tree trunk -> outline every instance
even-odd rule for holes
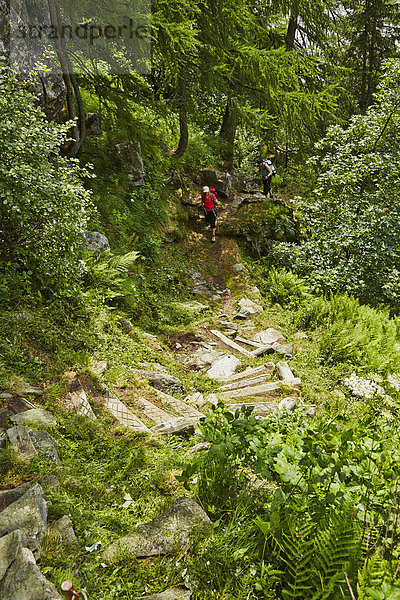
[[[85,134],[85,112],[83,102],[80,91],[65,44],[65,41],[61,35],[56,38],[56,50],[60,63],[66,88],[66,97],[68,113],[70,119],[76,121],[71,130],[71,136],[73,141],[63,150],[63,154],[70,156],[75,156],[82,145]],[[48,4],[51,24],[56,32],[61,32],[61,21],[59,7],[57,0],[48,0]],[[76,120],[77,115],[75,106],[74,93],[78,106],[79,117],[77,123]]]
[[[227,102],[224,114],[220,131],[220,136],[223,142],[222,158],[225,163],[228,170],[232,169],[233,165],[234,151],[234,147],[237,125],[237,109],[234,101],[230,97]]]
[[[180,99],[179,112],[180,136],[178,145],[174,151],[171,154],[177,158],[181,158],[184,154],[187,148],[188,144],[189,134],[187,116],[186,93],[186,84],[184,78],[180,77],[178,86],[179,92],[179,101]]]
[[[291,12],[288,25],[287,30],[285,42],[286,48],[288,50],[293,50],[294,48],[295,38],[297,30],[298,24],[298,15],[296,14],[292,14]]]

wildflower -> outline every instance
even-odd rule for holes
[[[391,387],[395,389],[398,393],[400,390],[400,374],[396,373],[398,374],[393,374],[388,376],[388,381]]]
[[[371,398],[375,395],[384,395],[384,389],[376,383],[370,380],[358,376],[353,372],[350,377],[344,379],[344,384],[351,392],[355,396],[362,398]]]

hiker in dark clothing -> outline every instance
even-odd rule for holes
[[[274,198],[271,191],[271,184],[273,173],[272,167],[268,164],[271,161],[265,161],[261,158],[257,159],[258,172],[260,172],[262,176],[263,186],[263,192],[266,197]]]
[[[202,200],[203,204],[205,213],[206,222],[210,225],[212,233],[211,242],[215,242],[216,224],[216,213],[217,215],[216,206],[217,202],[215,193],[211,192],[208,186],[203,186]]]

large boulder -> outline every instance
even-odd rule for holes
[[[27,542],[24,532],[16,530],[0,538],[0,596],[1,600],[63,600],[53,584],[47,580],[38,567],[33,554],[26,546]]]
[[[7,430],[7,436],[10,442],[10,446],[14,449],[20,460],[29,462],[33,458],[37,455],[37,451],[32,441],[26,428],[22,425],[18,425],[14,427]]]
[[[231,174],[232,187],[234,187],[237,191],[242,192],[248,193],[259,192],[259,186],[257,182],[252,178],[240,172],[233,171]]]
[[[202,186],[206,185],[215,188],[216,192],[226,197],[229,196],[232,184],[231,174],[227,172],[219,172],[215,170],[209,169],[204,169],[200,171],[198,179]]]
[[[211,367],[207,372],[207,376],[213,379],[219,380],[223,381],[229,379],[230,376],[233,375],[237,367],[241,365],[241,361],[236,357],[232,355],[224,355],[214,362]]]
[[[39,430],[29,430],[28,432],[31,439],[38,453],[45,457],[48,460],[60,464],[61,462],[59,457],[57,445],[54,439],[47,431]]]
[[[145,171],[143,161],[141,154],[141,147],[139,141],[134,141],[132,142],[122,142],[115,145],[115,149],[118,154],[123,160],[127,168],[128,174],[131,184],[135,187],[144,185],[145,181]]]
[[[10,417],[10,420],[17,425],[21,425],[24,426],[31,423],[37,425],[44,427],[55,427],[57,424],[55,417],[49,412],[43,409],[29,409],[31,410],[24,411]]]
[[[18,499],[0,512],[0,537],[18,529],[24,532],[26,536],[28,548],[33,551],[40,550],[41,543],[47,526],[47,504],[43,497],[43,491],[40,485],[36,483],[24,494]]]
[[[181,381],[176,377],[170,375],[166,373],[158,372],[145,372],[144,375],[148,381],[151,386],[163,392],[170,394],[170,395],[187,393]]]
[[[135,532],[122,538],[110,546],[103,554],[103,561],[110,563],[116,562],[121,553],[127,552],[137,557],[146,557],[169,553],[183,548],[188,542],[192,533],[204,530],[208,530],[211,526],[211,521],[201,507],[192,499],[185,497],[181,497],[174,502],[170,509],[150,522],[137,527]]]
[[[108,240],[105,235],[95,231],[86,231],[83,235],[83,245],[84,249],[92,252],[97,255],[106,250],[110,250],[110,245]]]

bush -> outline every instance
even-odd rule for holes
[[[20,292],[29,291],[31,285],[42,291],[53,292],[77,278],[79,274],[77,251],[91,211],[90,195],[78,178],[86,174],[76,160],[63,158],[59,154],[60,147],[66,138],[70,124],[60,125],[46,122],[44,113],[38,108],[35,97],[17,80],[16,75],[3,68],[0,72],[0,136],[3,142],[0,163],[0,253],[2,280],[2,299],[7,303],[7,295],[16,274],[20,275],[25,289]]]

